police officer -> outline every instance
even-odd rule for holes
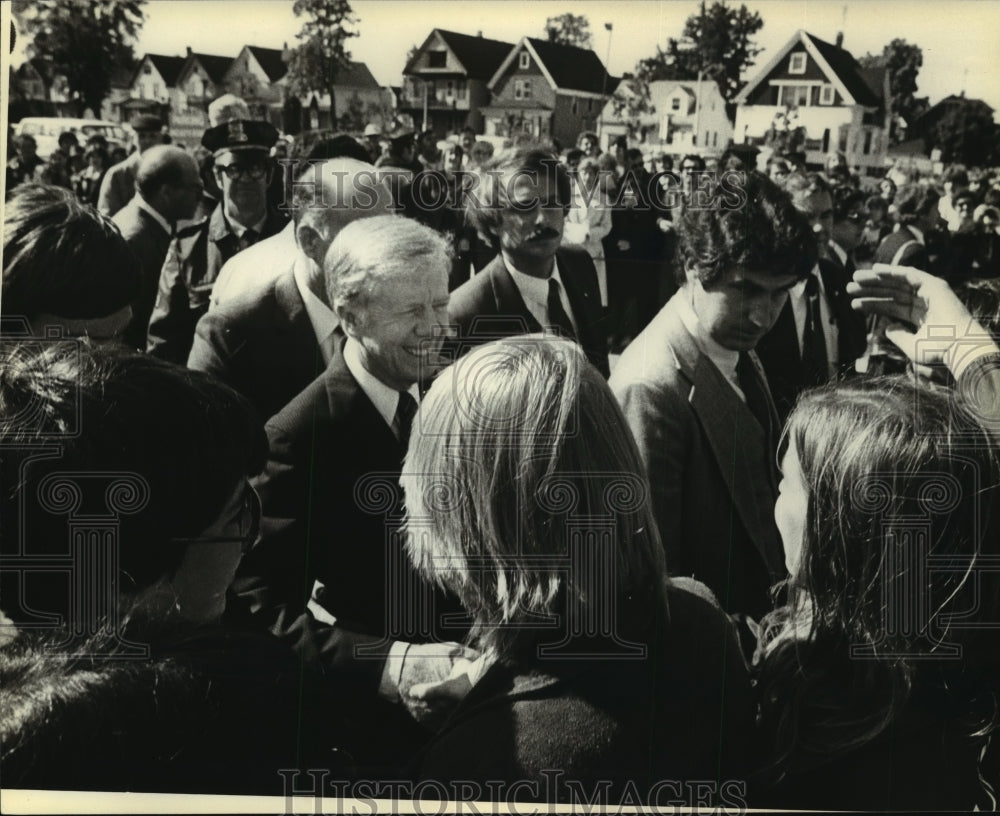
[[[268,205],[267,189],[274,168],[268,153],[278,138],[278,131],[266,121],[237,118],[209,128],[203,135],[202,145],[214,154],[214,175],[222,194],[221,200],[206,220],[181,230],[172,243],[161,272],[156,303],[149,325],[147,350],[157,356],[182,364],[188,357],[197,321],[207,311],[213,286],[223,264],[238,252],[280,231],[287,221]]]

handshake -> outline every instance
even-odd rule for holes
[[[943,279],[911,267],[876,264],[869,270],[858,270],[847,287],[853,308],[866,314],[879,316],[889,321],[885,328],[885,336],[908,357],[918,371],[946,367],[956,379],[977,359],[987,354],[1000,353],[997,343]]]

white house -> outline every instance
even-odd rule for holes
[[[624,135],[644,150],[677,155],[694,154],[718,156],[726,149],[732,137],[733,127],[726,114],[726,105],[715,81],[686,81],[658,80],[648,83],[649,97],[642,112],[630,117],[626,107],[616,114],[616,102],[612,99],[605,105],[601,115],[600,136],[605,150],[616,137]],[[623,103],[638,96],[637,87],[630,80],[624,80],[615,94]]]
[[[835,151],[845,153],[849,166],[857,166],[865,170],[884,167],[888,142],[888,75],[884,69],[863,69],[852,55],[841,47],[842,38],[839,34],[836,45],[825,42],[800,29],[741,90],[734,100],[737,104],[735,140],[761,146],[773,122],[790,116],[793,126],[802,126],[806,133],[805,151],[807,164],[822,164],[828,154]]]

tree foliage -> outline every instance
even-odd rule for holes
[[[943,113],[928,129],[927,138],[930,146],[941,149],[941,160],[947,163],[961,163],[970,166],[988,166],[1000,160],[1000,126],[994,123],[991,109],[983,101],[954,97],[948,101]]]
[[[915,97],[918,88],[917,79],[922,63],[922,50],[916,45],[907,43],[904,39],[896,38],[884,47],[882,54],[878,55],[867,54],[858,61],[864,68],[886,68],[890,74],[890,102],[893,115],[893,125],[890,137],[894,142],[899,140],[901,135],[895,126],[895,117],[899,116],[910,125],[923,111],[921,101]]]
[[[301,44],[292,49],[288,61],[288,88],[294,94],[306,95],[312,92],[327,93],[331,98],[331,111],[335,110],[334,101],[334,88],[339,70],[346,66],[350,58],[350,52],[345,49],[345,42],[359,33],[350,28],[358,23],[348,0],[295,0],[293,11],[296,16],[306,18],[297,38]]]
[[[745,5],[735,7],[717,1],[707,8],[703,2],[700,11],[687,19],[682,39],[669,38],[665,49],[658,46],[655,55],[639,60],[635,72],[636,77],[645,82],[663,79],[696,80],[700,71],[705,79],[715,81],[725,99],[730,102],[741,86],[743,72],[752,64],[760,51],[752,38],[764,25],[759,13],[749,11]]]
[[[592,37],[588,18],[583,15],[577,15],[570,13],[565,13],[555,17],[551,17],[546,20],[545,30],[547,39],[554,43],[574,46],[587,49],[592,48]]]
[[[20,31],[32,39],[28,52],[30,56],[50,59],[53,74],[65,76],[71,94],[79,101],[80,113],[87,107],[99,117],[102,103],[110,91],[112,75],[121,67],[132,67],[135,63],[133,45],[144,22],[143,8],[145,0],[20,0],[12,6]]]

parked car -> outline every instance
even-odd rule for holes
[[[26,117],[14,126],[14,136],[27,135],[33,136],[37,145],[37,154],[45,160],[58,148],[58,137],[65,132],[72,132],[76,134],[82,148],[88,138],[95,133],[102,133],[108,141],[109,150],[119,146],[130,152],[137,143],[136,135],[129,125],[102,120],[55,117]]]

